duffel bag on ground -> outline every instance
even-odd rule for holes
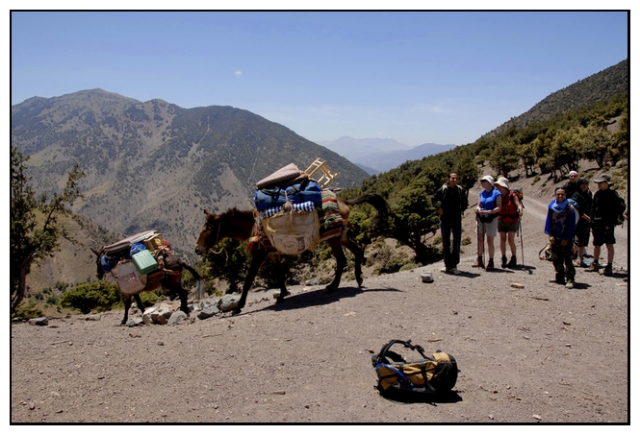
[[[379,354],[372,356],[372,363],[378,376],[378,389],[383,396],[394,400],[409,401],[428,400],[436,395],[449,392],[455,385],[458,375],[457,363],[454,357],[439,350],[430,357],[425,354],[424,350],[421,346],[411,344],[411,341],[392,340],[383,346]],[[397,353],[390,350],[394,344],[399,344],[413,351],[418,351],[423,358],[409,363]]]
[[[310,201],[318,208],[322,207],[322,199],[321,190],[317,182],[313,180],[306,180],[301,183],[297,183],[286,187],[276,187],[268,189],[261,189],[255,191],[254,199],[257,211],[262,211],[272,207],[282,206],[285,202],[289,202],[298,204]]]

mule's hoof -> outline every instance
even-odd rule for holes
[[[364,279],[360,278],[356,280],[358,287],[361,288],[363,284],[363,280]]]
[[[331,292],[337,289],[339,287],[331,285],[327,285],[324,290],[326,292]]]
[[[237,308],[231,311],[231,315],[233,316],[237,315],[241,313],[241,309]]]

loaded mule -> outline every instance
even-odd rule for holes
[[[206,219],[195,245],[195,250],[198,255],[203,255],[222,240],[228,238],[241,241],[252,240],[248,247],[251,255],[251,263],[243,287],[242,295],[233,314],[239,314],[245,305],[248,292],[260,268],[268,256],[279,266],[280,253],[271,246],[265,236],[260,234],[257,211],[241,211],[236,208],[232,208],[221,214],[215,214],[205,210]],[[344,200],[337,197],[338,211],[344,223],[333,237],[326,239],[337,262],[335,277],[331,283],[327,285],[326,290],[338,289],[346,260],[342,247],[343,245],[355,255],[355,275],[358,286],[363,284],[361,267],[364,257],[363,249],[357,242],[348,236],[346,227],[350,211],[350,206],[365,203],[371,204],[378,211],[378,223],[385,222],[389,213],[389,206],[381,195],[374,193],[369,193],[351,200]],[[281,292],[276,302],[281,302],[289,293],[286,288],[284,274],[281,267],[276,267]]]
[[[161,267],[155,271],[148,274],[145,286],[133,292],[124,292],[119,284],[119,286],[124,302],[124,316],[121,322],[121,326],[127,323],[129,310],[132,303],[132,297],[136,301],[138,308],[144,312],[145,307],[139,295],[143,292],[153,291],[161,287],[173,298],[177,295],[180,300],[180,310],[189,315],[189,309],[187,304],[188,300],[188,291],[182,287],[182,274],[184,269],[188,270],[197,282],[197,298],[200,299],[205,295],[205,284],[203,280],[196,270],[184,262],[168,248],[158,251],[156,258]],[[105,254],[105,246],[101,250],[91,249],[96,255],[96,275],[99,280],[103,279],[106,273],[100,258]]]

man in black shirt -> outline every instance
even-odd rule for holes
[[[436,207],[437,211],[440,216],[442,241],[443,245],[443,254],[445,266],[442,271],[458,275],[460,273],[457,267],[460,260],[460,251],[462,227],[462,217],[464,212],[468,206],[468,194],[466,190],[458,185],[458,176],[456,172],[451,172],[448,177],[448,181],[432,196],[432,204]],[[451,246],[450,236],[453,235],[453,246]]]
[[[590,215],[594,249],[594,260],[588,271],[599,271],[599,258],[601,247],[604,243],[607,248],[607,264],[603,273],[606,276],[612,276],[612,265],[614,254],[614,245],[616,242],[614,235],[614,231],[619,213],[623,212],[621,202],[618,193],[610,188],[611,177],[606,173],[596,177],[593,181],[598,184],[598,189],[593,196],[593,198]]]

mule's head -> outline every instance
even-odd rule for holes
[[[101,252],[95,249],[91,248],[92,252],[96,255],[96,275],[99,280],[102,280],[105,274],[102,267],[100,259],[101,257]]]
[[[221,216],[208,212],[205,208],[204,212],[206,219],[195,245],[195,250],[198,255],[202,255],[218,243],[220,238]]]

